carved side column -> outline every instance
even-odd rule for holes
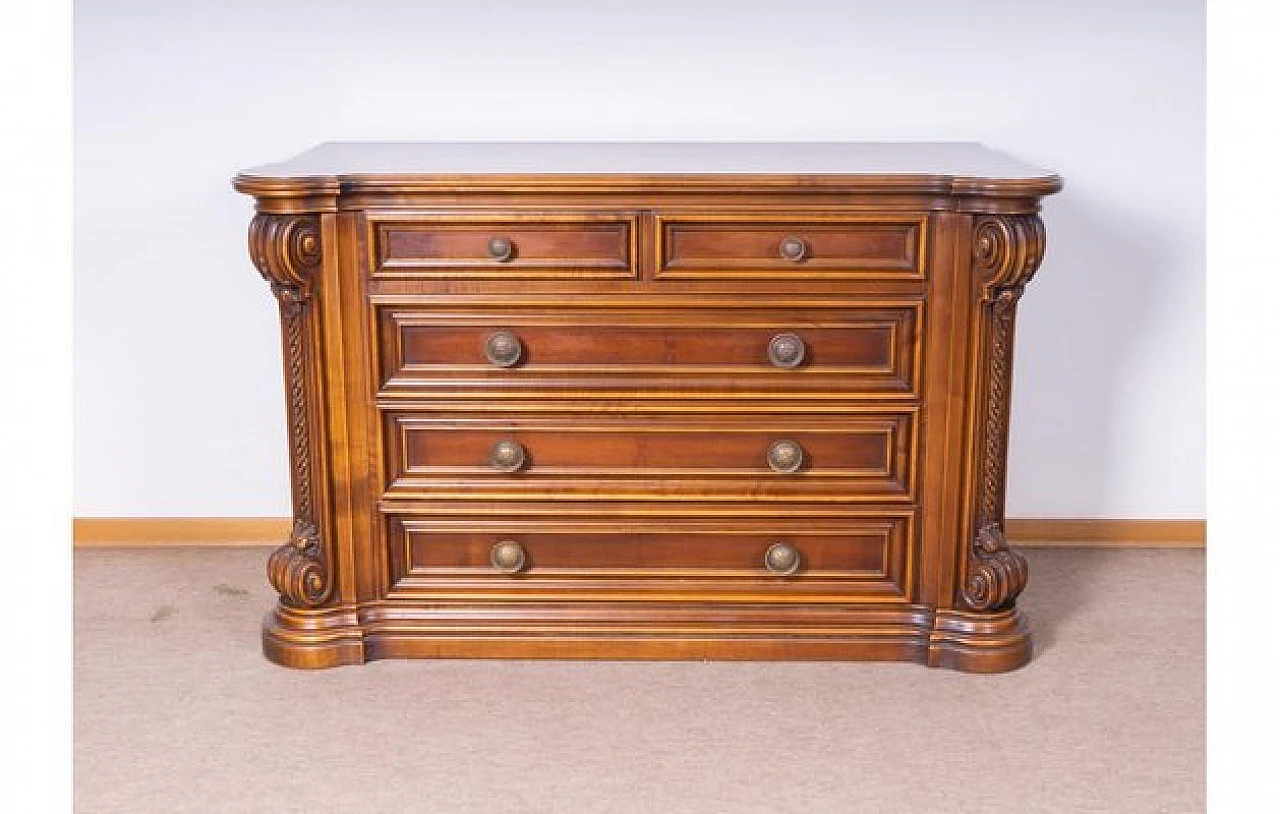
[[[279,303],[283,342],[294,520],[290,539],[270,555],[267,568],[269,578],[285,605],[303,608],[317,607],[328,600],[332,592],[331,568],[332,554],[326,546],[315,491],[313,468],[316,464],[319,390],[313,357],[316,335],[314,282],[321,263],[321,240],[319,218],[313,215],[287,215],[257,214],[250,223],[249,248],[255,266],[268,282]]]
[[[974,225],[973,264],[983,283],[980,306],[978,393],[978,458],[975,535],[969,544],[962,584],[962,600],[975,611],[997,611],[1011,606],[1027,584],[1027,561],[1008,546],[1004,530],[1004,506],[1016,303],[1044,257],[1045,233],[1041,219],[1035,215],[979,216]]]

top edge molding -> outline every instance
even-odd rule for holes
[[[832,194],[918,194],[1016,201],[1015,208],[1035,207],[1039,198],[1062,189],[1061,177],[972,142],[881,143],[857,142],[463,142],[373,143],[333,142],[322,144],[290,160],[246,170],[234,177],[234,188],[258,199],[259,210],[280,212],[337,211],[339,196],[367,194],[408,195],[417,193],[500,192],[558,193],[753,192],[811,191]],[[998,205],[979,200],[971,205],[976,212]]]

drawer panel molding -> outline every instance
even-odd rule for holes
[[[677,501],[718,500],[763,501],[909,501],[914,498],[913,467],[917,447],[915,412],[834,418],[653,416],[641,419],[588,414],[538,418],[520,415],[450,416],[397,412],[386,414],[387,498],[489,500],[508,496],[559,501],[584,499]],[[779,464],[779,448],[797,446],[797,453]]]
[[[423,395],[471,390],[505,392],[536,390],[596,397],[616,391],[674,390],[723,394],[817,392],[913,397],[917,394],[921,331],[921,305],[916,301],[855,306],[805,307],[627,309],[597,310],[589,306],[536,309],[491,303],[448,308],[383,304],[376,308],[383,386],[380,394]],[[494,357],[494,345],[501,345],[503,358]]]
[[[631,279],[637,276],[638,223],[634,214],[589,212],[569,213],[510,212],[486,213],[423,213],[381,212],[367,215],[372,279],[408,278],[507,279]]]
[[[642,527],[622,519],[436,516],[391,515],[386,518],[393,594],[447,596],[463,592],[527,599],[558,589],[594,593],[612,584],[620,591],[636,591],[649,596],[686,594],[696,582],[699,590],[720,590],[767,601],[781,601],[839,591],[857,601],[910,601],[908,574],[914,530],[913,511],[842,518],[838,521],[809,518],[726,518],[654,517]],[[798,553],[798,564],[786,574],[770,567],[770,552],[782,545]]]
[[[809,279],[925,279],[928,219],[918,215],[862,217],[851,214],[822,215],[811,213],[692,213],[688,214],[660,213],[656,218],[658,268],[655,279],[746,279],[759,277]]]

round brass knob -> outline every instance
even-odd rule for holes
[[[775,367],[784,368],[794,368],[798,366],[805,360],[806,350],[803,340],[797,335],[793,333],[783,333],[773,337],[769,343],[767,352],[769,360]]]
[[[788,576],[797,572],[801,564],[801,557],[798,549],[787,543],[778,542],[770,545],[765,554],[764,561],[766,569],[773,574],[780,576]]]
[[[515,541],[509,540],[502,540],[492,546],[490,554],[490,562],[495,569],[503,573],[514,574],[523,570],[526,564],[526,554],[522,545]]]
[[[779,252],[783,259],[793,262],[797,262],[803,259],[807,252],[807,247],[805,243],[801,238],[795,237],[787,237],[782,240],[779,246]]]
[[[785,473],[793,473],[799,470],[804,462],[804,451],[800,444],[790,440],[781,440],[772,444],[769,448],[766,456],[768,465],[774,472]]]
[[[514,472],[520,470],[526,464],[526,453],[524,448],[518,441],[507,439],[496,442],[491,448],[489,455],[488,462],[491,467],[502,472]]]
[[[521,341],[515,334],[505,331],[501,331],[488,336],[484,348],[485,356],[491,363],[500,367],[511,367],[519,363],[523,354],[523,347]]]
[[[489,240],[487,248],[489,256],[494,260],[500,262],[505,262],[512,258],[514,251],[514,244],[510,239],[502,237],[494,237]]]

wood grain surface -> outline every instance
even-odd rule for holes
[[[1045,254],[1038,199],[1060,188],[1060,178],[976,145],[327,144],[286,164],[244,172],[233,183],[256,200],[249,255],[279,301],[295,515],[266,569],[280,600],[263,629],[266,655],[291,667],[324,667],[392,656],[466,657],[902,659],[978,672],[1013,670],[1031,658],[1030,629],[1015,602],[1029,580],[1026,560],[1007,544],[1004,501],[1016,304]]]

